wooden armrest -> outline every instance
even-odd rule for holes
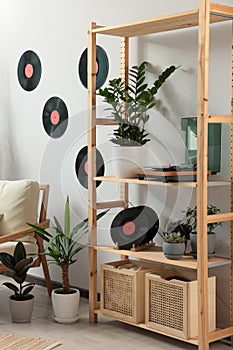
[[[34,230],[30,227],[28,227],[28,228],[11,233],[3,236],[0,236],[0,244],[3,243],[10,241],[16,240],[30,234]],[[43,228],[48,228],[50,224],[50,220],[48,219],[45,220],[37,224],[36,225]]]

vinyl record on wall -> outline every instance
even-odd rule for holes
[[[22,88],[27,91],[31,91],[35,89],[39,83],[41,76],[41,71],[42,71],[40,59],[36,53],[30,50],[29,50],[25,52],[24,52],[19,61],[18,66],[18,72],[17,70],[18,78],[19,82]]]
[[[134,243],[137,246],[141,245],[146,239],[146,236],[148,232],[150,224],[147,215],[143,211],[142,205],[136,207],[128,208],[121,211],[116,215],[112,222],[110,231],[111,237],[114,243],[121,249],[131,249]]]
[[[43,120],[43,125],[46,132],[50,137],[54,138],[58,138],[62,136],[66,130],[68,123],[68,111],[66,105],[64,101],[58,97],[54,96],[49,99],[46,103],[44,107],[42,116]]]
[[[96,48],[96,89],[99,89],[105,82],[107,78],[109,69],[109,63],[107,55],[104,49],[101,47],[97,45]],[[81,81],[85,88],[87,88],[87,53],[87,47],[83,52],[80,59],[79,64],[78,71],[79,69],[79,76]]]
[[[77,178],[82,186],[87,189],[88,187],[88,148],[89,147],[85,146],[79,152],[76,158],[75,165],[75,169]],[[100,152],[96,148],[96,172],[97,176],[103,176],[104,174],[105,169],[104,162],[103,158]],[[96,183],[96,187],[98,187],[101,183],[101,181],[97,181]]]

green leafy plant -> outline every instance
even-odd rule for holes
[[[154,97],[162,85],[178,67],[173,65],[163,71],[157,80],[153,84],[153,86],[149,88],[147,83],[145,83],[146,75],[146,68],[147,62],[142,62],[139,66],[135,65],[129,71],[129,84],[125,84],[121,78],[117,78],[109,81],[109,86],[103,89],[99,89],[98,94],[103,97],[105,102],[109,103],[111,107],[106,109],[111,111],[111,116],[119,123],[119,127],[113,131],[113,137],[110,139],[113,143],[126,146],[137,146],[142,145],[150,141],[148,134],[145,129],[145,125],[149,119],[148,111],[155,106],[155,101]]]
[[[19,241],[16,246],[14,250],[14,254],[12,255],[4,252],[0,252],[0,260],[9,270],[7,273],[8,276],[12,277],[19,286],[9,282],[5,282],[2,284],[14,292],[12,299],[17,300],[26,300],[31,298],[30,293],[34,287],[34,283],[30,283],[22,284],[25,282],[29,268],[33,265],[33,257],[26,258],[26,252],[25,247],[21,241]]]
[[[85,219],[78,224],[71,230],[70,223],[70,209],[69,196],[67,196],[66,201],[64,215],[64,229],[54,215],[54,219],[55,225],[51,227],[55,232],[55,234],[52,234],[47,230],[36,225],[28,223],[29,226],[33,228],[33,232],[37,232],[40,237],[47,242],[47,246],[44,254],[52,259],[51,261],[61,268],[62,272],[62,286],[64,294],[70,294],[69,272],[69,268],[71,264],[75,263],[77,259],[75,257],[77,253],[86,248],[88,244],[83,244],[79,242],[82,237],[88,232],[88,218]],[[108,211],[108,210],[97,215],[97,220],[104,216]]]
[[[192,208],[191,207],[187,207],[186,211],[184,211],[185,215],[186,223],[191,226],[191,230],[195,232],[197,228],[197,206],[196,206]],[[207,214],[210,215],[217,214],[221,212],[221,209],[214,205],[211,204],[207,206]],[[222,222],[216,222],[214,223],[208,223],[207,228],[208,226],[208,233],[213,233],[215,228],[222,225]]]
[[[186,243],[187,239],[189,238],[189,234],[191,230],[189,226],[183,223],[182,222],[180,219],[179,221],[173,222],[172,222],[167,226],[166,231],[161,234],[160,232],[160,234],[164,241],[170,243]]]

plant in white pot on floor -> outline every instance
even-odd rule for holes
[[[24,283],[26,279],[28,270],[29,270],[33,263],[33,257],[26,257],[26,251],[23,243],[20,240],[15,247],[13,255],[5,252],[0,252],[0,259],[1,263],[5,265],[8,269],[6,275],[12,277],[17,284],[17,285],[10,282],[5,282],[2,284],[15,293],[9,297],[9,305],[12,321],[18,323],[26,323],[31,321],[32,314],[33,310],[34,300],[34,295],[30,294],[34,287],[34,283]]]
[[[46,250],[44,254],[52,259],[48,260],[54,263],[61,268],[62,274],[62,288],[52,290],[52,303],[54,315],[54,319],[58,322],[63,323],[72,323],[77,321],[79,317],[78,312],[80,296],[80,293],[78,289],[70,287],[69,276],[69,267],[76,262],[76,254],[88,246],[79,242],[81,239],[88,231],[88,218],[85,219],[78,224],[72,229],[70,226],[70,207],[69,198],[67,195],[64,216],[64,229],[55,216],[54,218],[55,225],[51,227],[56,233],[52,234],[47,230],[36,225],[28,223],[39,236],[47,242]],[[106,214],[108,210],[97,215],[97,220]]]
[[[163,71],[157,80],[155,80],[151,88],[145,83],[147,62],[143,62],[139,65],[133,66],[129,71],[129,83],[125,84],[124,79],[118,78],[109,81],[109,86],[98,90],[98,94],[104,98],[104,101],[111,105],[111,107],[106,109],[111,111],[110,115],[119,124],[118,128],[114,130],[110,141],[119,147],[113,147],[116,153],[112,156],[114,161],[123,160],[116,168],[116,175],[120,177],[132,177],[132,169],[137,167],[136,163],[140,163],[143,159],[143,155],[140,155],[143,145],[150,141],[148,133],[145,129],[145,125],[149,119],[148,111],[155,106],[155,101],[154,97],[162,85],[178,67],[173,65]],[[137,157],[142,157],[141,160]]]

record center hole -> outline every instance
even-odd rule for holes
[[[59,123],[60,117],[59,112],[56,110],[52,111],[52,112],[50,116],[51,123],[54,125],[57,125]]]
[[[34,70],[33,65],[31,64],[27,64],[25,67],[24,73],[25,73],[26,78],[31,78],[33,76]]]
[[[126,235],[130,235],[134,233],[136,228],[136,225],[133,223],[135,222],[130,221],[126,222],[123,226],[123,233]]]

